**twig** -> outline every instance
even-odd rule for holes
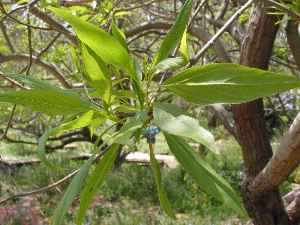
[[[121,8],[117,9],[113,11],[113,14],[115,14],[119,12],[126,11],[130,11],[140,8],[144,8],[142,7],[148,6],[157,1],[158,0],[150,0],[150,1],[137,5],[131,6],[133,7]]]
[[[208,0],[202,0],[196,7],[196,9],[192,16],[190,21],[187,27],[188,27],[189,30],[191,28],[194,21],[202,8],[207,1]]]
[[[23,22],[10,15],[10,13],[7,13],[4,8],[0,7],[0,9],[5,16],[0,20],[0,23],[2,23],[6,17],[7,17],[19,24],[23,25],[28,27],[28,26],[34,29],[45,30],[52,30],[49,28],[34,26],[31,25]]]
[[[69,89],[70,88],[72,88],[72,86],[68,83],[64,77],[64,76],[59,70],[55,64],[49,63],[49,64],[44,62],[40,59],[34,56],[32,56],[33,63],[34,63],[42,67],[50,73],[53,74],[56,79],[60,82],[62,86]],[[28,61],[29,55],[21,54],[14,54],[10,55],[0,55],[0,63],[4,62],[13,61]]]
[[[60,37],[61,33],[58,33],[50,42],[44,49],[40,51],[40,52],[37,56],[37,58],[41,58],[43,54],[44,54],[52,47],[56,40]]]
[[[0,139],[1,140],[7,139],[6,138],[7,134],[10,127],[12,123],[13,117],[16,110],[16,104],[14,104],[11,112],[10,115],[9,119],[3,134],[2,135]]]
[[[30,13],[31,13],[35,16],[41,20],[45,23],[49,25],[51,29],[53,29],[59,32],[64,34],[74,45],[77,45],[77,38],[69,31],[62,25],[54,20],[54,19],[45,13],[40,10],[36,7],[31,7],[30,9]]]
[[[5,75],[1,70],[0,73],[0,79],[2,77],[4,79],[8,81],[14,85],[22,89],[29,89],[27,88],[20,83],[10,78],[5,76]]]
[[[248,0],[239,10],[234,13],[229,20],[225,23],[221,29],[219,29],[217,33],[202,47],[194,57],[190,60],[189,67],[197,63],[197,62],[203,55],[214,43],[226,30],[245,10],[251,6],[251,4],[256,0]]]
[[[33,56],[32,41],[31,35],[32,31],[30,26],[27,26],[28,40],[28,45],[29,57],[29,61],[28,65],[26,69],[26,75],[29,75],[31,67],[32,67],[33,60]],[[28,7],[27,16],[27,24],[31,25],[29,24],[31,24],[30,18],[29,9]]]
[[[17,194],[15,195],[10,196],[1,200],[0,201],[0,205],[6,203],[6,202],[14,199],[28,196],[45,192],[51,189],[55,188],[60,185],[69,180],[77,174],[80,170],[81,169],[78,169],[70,173],[61,179],[53,183],[41,188],[34,190]],[[109,147],[107,147],[107,148],[100,152],[95,158],[93,162],[94,163],[96,162],[108,151]]]
[[[283,4],[274,0],[267,0],[268,2],[279,8],[281,8],[281,9],[286,11],[287,12],[291,13],[295,16],[299,18],[300,18],[300,14],[298,13],[299,12],[293,11]]]
[[[11,52],[14,53],[15,53],[15,50],[13,45],[10,39],[8,34],[7,33],[6,28],[4,24],[5,23],[0,23],[0,27],[3,34],[4,38],[6,41]]]
[[[67,181],[77,174],[78,173],[80,169],[78,169],[74,171],[56,182],[53,183],[47,186],[34,190],[13,195],[3,199],[4,200],[0,200],[0,205],[5,203],[6,202],[14,199],[23,197],[27,196],[41,193],[49,190],[56,187],[61,184]]]

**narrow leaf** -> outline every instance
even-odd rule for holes
[[[284,75],[272,72],[243,66],[235,64],[211,64],[204,66],[196,66],[186,70],[173,77],[169,78],[165,83],[165,87],[176,94],[191,102],[199,104],[230,103],[240,103],[253,100],[257,98],[268,96],[294,88],[300,87],[300,80],[294,76]]]
[[[177,18],[174,24],[166,36],[161,45],[158,52],[155,57],[154,60],[153,64],[155,65],[159,63],[161,61],[167,58],[174,50],[182,38],[183,35],[187,25],[192,8],[192,5],[193,1],[191,0],[186,0],[182,8],[180,13]]]
[[[181,57],[176,57],[174,58],[168,58],[163,60],[155,66],[155,73],[159,73],[164,72],[168,70],[174,70],[179,68],[185,65],[185,59]]]
[[[32,110],[42,112],[51,115],[66,115],[82,113],[87,112],[95,107],[89,102],[85,100],[81,99],[77,93],[65,92],[59,90],[51,89],[47,90],[43,89],[34,89],[30,90],[14,91],[0,92],[0,102],[7,102],[21,105],[26,107],[30,107]]]
[[[121,131],[116,132],[114,136],[108,141],[111,143],[117,143],[122,144],[124,145],[129,143],[129,141],[133,135],[137,130],[141,129],[147,117],[142,117],[138,114],[134,117],[132,117],[128,118],[126,122],[120,130]]]
[[[112,36],[108,33],[94,25],[78,17],[74,16],[65,9],[50,7],[51,11],[52,11],[57,15],[61,17],[69,23],[71,24],[79,39],[88,46],[98,55],[103,59],[105,63],[114,65],[130,73],[132,72],[133,66],[132,61],[126,49]]]
[[[50,90],[48,89],[59,91],[66,93],[72,93],[72,91],[70,90],[65,89],[61,89],[57,87],[52,85],[48,82],[34,78],[34,77],[21,74],[9,74],[5,73],[5,77],[6,76],[15,80],[19,82],[24,84],[26,86],[33,89],[37,89]]]
[[[183,35],[180,43],[180,47],[179,50],[183,57],[186,63],[187,62],[188,62],[190,58],[189,53],[188,45],[187,40],[187,29],[186,29]]]
[[[113,144],[108,151],[98,163],[92,173],[87,179],[86,184],[81,194],[80,202],[80,206],[76,219],[76,224],[81,225],[83,221],[86,211],[91,203],[94,196],[102,184],[105,178],[113,166],[113,164],[118,154],[120,148],[118,144]]]
[[[170,217],[174,219],[175,219],[175,215],[172,209],[171,205],[169,201],[162,182],[160,168],[159,164],[156,159],[154,153],[153,145],[149,147],[150,149],[150,161],[152,170],[154,175],[158,193],[160,204],[165,213]]]
[[[86,72],[87,78],[88,83],[94,88],[95,88],[98,95],[103,98],[104,101],[108,104],[109,104],[111,96],[112,84],[107,67],[106,66],[102,59],[97,55],[87,46],[86,47],[83,43],[82,47],[82,51],[84,66]]]
[[[169,147],[172,152],[176,158],[183,167],[195,180],[202,189],[224,203],[229,207],[233,209],[242,216],[246,215],[245,211],[241,205],[240,199],[236,193],[226,181],[211,168],[209,164],[199,157],[196,154],[192,147],[190,147],[182,138],[170,134],[164,133]]]
[[[164,109],[160,107],[160,104],[154,104],[154,121],[156,125],[162,129],[162,130],[171,134],[191,139],[206,146],[208,148],[213,152],[216,152],[215,147],[215,143],[213,135],[207,130],[200,126],[198,120],[195,119],[186,115],[177,115],[179,116],[172,115],[172,111],[166,111],[166,108]]]
[[[116,25],[115,21],[113,21],[112,26],[112,34],[119,42],[124,48],[128,50],[128,47],[126,41],[126,37],[123,31]]]
[[[53,135],[57,135],[70,130],[82,128],[90,125],[92,122],[94,111],[90,110],[92,111],[90,111],[75,119],[71,121],[64,123],[58,127],[49,129],[39,138],[37,152],[39,157],[42,161],[44,163],[51,168],[55,168],[54,167],[50,162],[48,162],[46,155],[46,149],[45,149],[48,138]]]
[[[94,158],[92,157],[86,162],[84,164],[80,169],[79,171],[72,180],[67,189],[62,199],[61,199],[54,212],[52,225],[59,225],[63,224],[63,220],[66,213],[71,204],[74,200],[81,190],[86,177],[87,177],[88,173]]]

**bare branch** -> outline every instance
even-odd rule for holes
[[[299,52],[300,46],[300,37],[298,31],[298,23],[300,22],[292,19],[290,21],[289,19],[286,29],[287,41],[291,50],[295,61],[299,70],[300,70],[300,50]]]
[[[67,88],[71,88],[72,86],[68,83],[64,77],[64,76],[54,64],[50,63],[46,63],[40,59],[34,56],[32,56],[32,63],[34,63],[44,68],[45,70],[54,75],[55,78],[61,83],[63,87]],[[14,54],[12,55],[0,55],[0,64],[5,62],[14,61],[20,62],[23,61],[27,62],[29,60],[30,56],[25,54]]]
[[[245,10],[251,6],[254,1],[255,0],[248,0],[239,10],[234,13],[231,17],[215,35],[202,47],[190,61],[190,66],[191,66],[197,63],[198,61],[202,56],[214,43],[226,30]]]
[[[278,148],[275,153],[271,159],[265,167],[257,176],[249,187],[249,191],[250,190],[256,195],[272,190],[284,181],[290,173],[294,171],[295,168],[299,165],[300,161],[300,112],[298,114],[284,138],[282,140]]]
[[[59,23],[57,22],[51,17],[37,8],[38,7],[31,7],[30,10],[30,12],[38,18],[40,19],[47,24],[52,28],[61,33],[65,35],[73,44],[77,45],[77,40],[75,36],[63,26]]]
[[[171,23],[163,22],[156,22],[152,23],[145,23],[137,27],[127,31],[126,33],[126,37],[132,37],[140,34],[150,30],[168,30],[170,29],[172,25]],[[225,62],[229,62],[232,60],[231,59],[226,50],[223,44],[220,40],[216,40],[213,44],[212,46],[216,52],[216,53],[218,57],[219,61]],[[207,31],[200,27],[192,27],[188,30],[191,35],[204,42],[208,42],[211,38],[211,36]]]

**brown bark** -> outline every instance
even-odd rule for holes
[[[243,184],[242,193],[244,203],[249,215],[255,225],[288,225],[292,224],[289,219],[277,188],[259,196],[255,196],[249,191],[248,186],[255,177],[265,166],[272,156],[272,150],[265,125],[263,104],[262,99],[251,102],[232,106],[236,127],[236,131],[242,148],[245,165],[245,179]],[[242,46],[241,53],[240,64],[263,69],[267,69],[278,27],[275,25],[276,18],[267,14],[262,3],[258,3],[254,11]]]
[[[300,141],[299,137],[300,131],[300,114],[299,112],[290,128],[282,140],[276,152],[272,158],[261,172],[256,177],[253,181],[249,188],[254,194],[259,195],[260,193],[264,193],[268,191],[273,189],[279,185],[296,169],[299,164],[300,160]]]
[[[300,69],[300,49],[299,51],[300,45],[300,37],[298,31],[298,27],[299,21],[291,19],[291,20],[288,21],[286,29],[287,39],[287,41],[288,43],[294,58],[297,65],[298,69]]]

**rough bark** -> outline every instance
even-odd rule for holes
[[[265,125],[263,104],[262,99],[251,102],[232,106],[236,127],[236,131],[242,148],[245,165],[245,179],[243,184],[242,193],[244,203],[250,217],[255,225],[288,225],[292,224],[289,219],[277,188],[259,196],[255,196],[249,191],[248,186],[259,172],[263,169],[272,156],[272,150]],[[242,45],[240,63],[249,66],[263,69],[267,69],[278,27],[275,25],[276,18],[267,14],[262,3],[258,3],[252,15],[248,29]]]
[[[289,130],[280,143],[280,144],[274,155],[263,170],[262,170],[249,187],[250,190],[256,195],[267,192],[273,189],[282,183],[288,176],[291,173],[296,169],[299,164],[300,160],[300,141],[299,137],[300,131],[300,113],[299,113],[292,124]]]
[[[298,31],[298,27],[299,21],[290,19],[292,20],[289,20],[286,28],[287,40],[295,61],[297,65],[298,69],[300,69],[300,53],[299,49],[300,45],[300,37]]]

